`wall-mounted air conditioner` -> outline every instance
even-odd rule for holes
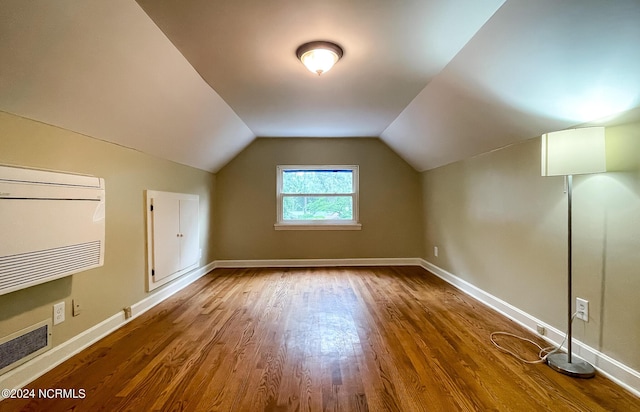
[[[6,166],[0,166],[0,295],[56,279],[103,265],[104,261],[105,215],[105,194],[104,179],[90,176]]]

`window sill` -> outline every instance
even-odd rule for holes
[[[331,230],[335,231],[346,230],[361,230],[362,226],[360,223],[331,224],[324,224],[320,223],[316,224],[308,224],[286,223],[274,223],[274,230],[303,230],[307,231],[322,230]]]

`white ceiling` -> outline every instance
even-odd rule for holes
[[[430,169],[550,131],[578,125],[606,115],[640,106],[640,0],[553,0],[419,0],[398,2],[386,0],[316,1],[284,0],[119,0],[0,0],[0,110],[31,118],[215,173],[257,136],[343,137],[350,136],[379,136],[418,170]],[[295,49],[303,42],[321,39],[341,43],[346,54],[333,70],[320,77],[309,72],[295,59]]]
[[[441,71],[504,1],[502,0],[430,0],[398,2],[386,0],[333,0],[311,1],[289,0],[229,0],[221,1],[199,0],[137,0],[141,6],[199,73],[234,110],[257,136],[379,136],[435,75]],[[304,69],[295,54],[298,45],[315,40],[331,40],[343,46],[344,57],[333,70],[320,77]]]

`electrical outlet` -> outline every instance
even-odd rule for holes
[[[434,246],[434,256],[437,257],[438,257],[438,247],[436,246]]]
[[[536,325],[537,333],[540,335],[546,335],[546,328],[544,326],[540,325]]]
[[[130,306],[124,308],[125,319],[128,319],[132,317],[132,313],[131,308]]]
[[[79,302],[75,299],[73,299],[72,302],[72,316],[74,317],[78,316],[81,312],[81,307]]]
[[[64,301],[53,305],[53,324],[56,325],[65,321],[65,303]]]
[[[576,311],[577,313],[576,318],[583,320],[583,321],[588,322],[589,314],[589,303],[587,300],[580,298],[576,298]]]

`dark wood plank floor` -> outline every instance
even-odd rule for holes
[[[6,400],[0,403],[0,411],[151,411],[155,410],[188,411],[596,411],[607,410],[640,411],[640,400],[601,376],[588,380],[576,380],[557,373],[544,365],[527,365],[497,350],[489,342],[490,331],[503,330],[533,337],[520,327],[418,267],[389,268],[258,269],[218,269],[32,383],[29,388],[85,389],[85,399],[31,400]],[[515,344],[514,348],[533,360],[536,352]]]

